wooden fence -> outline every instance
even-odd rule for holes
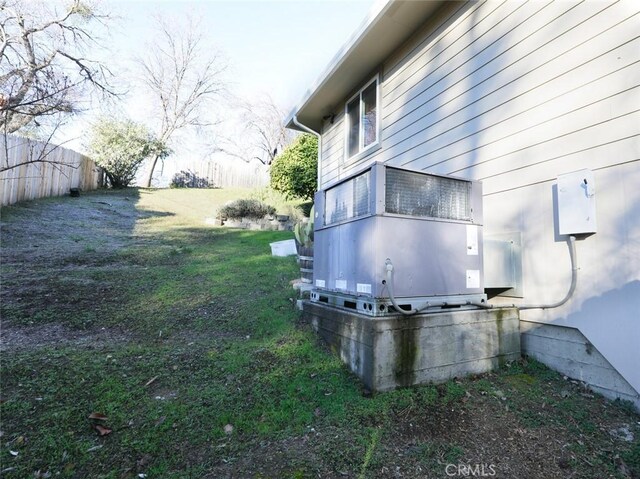
[[[240,160],[223,162],[221,161],[209,160],[211,161],[195,161],[179,163],[177,168],[180,173],[188,173],[191,178],[195,181],[202,180],[206,181],[209,185],[217,187],[240,187],[253,188],[266,186],[269,182],[269,175],[267,167],[257,162],[247,163]]]
[[[89,158],[74,151],[54,145],[9,135],[0,135],[0,205],[4,206],[13,204],[20,201],[68,194],[71,188],[79,188],[84,191],[96,189],[102,184],[102,170]]]

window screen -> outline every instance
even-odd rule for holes
[[[362,92],[363,114],[363,145],[365,148],[371,144],[376,142],[377,138],[377,129],[376,125],[377,115],[377,84],[374,82]]]
[[[347,112],[349,129],[348,132],[348,153],[350,158],[359,151],[359,141],[360,119],[359,117],[360,113],[360,107],[359,98],[357,98],[347,105]]]
[[[466,181],[435,176],[391,168],[386,168],[386,193],[385,208],[386,212],[420,217],[430,217],[470,221],[470,201],[471,183]]]
[[[379,85],[378,77],[375,77],[347,102],[345,107],[346,121],[346,153],[348,158],[355,156],[378,142],[378,130],[380,109],[377,101]]]
[[[360,175],[342,183],[326,191],[325,202],[325,220],[326,224],[331,224],[350,219],[368,215],[370,212],[370,172],[368,171]]]

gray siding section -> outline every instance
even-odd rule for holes
[[[529,2],[450,4],[439,16],[445,20],[436,28],[431,24],[383,65],[382,98],[382,148],[353,164],[344,160],[344,128],[341,111],[331,129],[331,150],[324,164],[322,183],[326,185],[342,178],[355,168],[376,161],[484,180],[486,193],[499,190],[505,178],[493,179],[505,175],[505,170],[520,171],[510,175],[510,181],[528,184],[537,164],[547,171],[553,164],[592,148],[603,148],[619,141],[625,142],[619,162],[637,159],[640,118],[639,68],[640,60],[640,20],[631,3],[585,2]],[[601,156],[600,163],[585,166],[596,168],[610,161]]]
[[[322,161],[320,184],[326,184],[332,178],[341,171],[344,164],[344,148],[345,142],[344,121],[344,110],[341,110],[336,116],[332,125],[328,119],[324,124],[322,139],[322,151],[321,155]]]
[[[557,233],[555,179],[562,174],[586,168],[595,172],[598,233],[578,241],[579,282],[573,299],[558,309],[522,311],[523,320],[577,328],[636,391],[640,391],[640,246],[640,85],[640,4],[632,1],[608,2],[490,2],[448,3],[380,67],[382,94],[381,148],[353,163],[344,158],[343,104],[335,106],[336,120],[326,131],[321,186],[326,187],[367,164],[377,161],[482,181],[484,194],[484,234],[498,234],[517,231],[522,234],[524,303],[555,302],[563,297],[572,277],[566,240]]]
[[[530,356],[569,377],[586,383],[591,389],[611,399],[621,399],[631,401],[640,411],[640,396],[578,329],[522,321],[520,325],[522,353]]]

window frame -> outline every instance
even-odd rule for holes
[[[358,160],[376,149],[380,148],[381,138],[380,140],[381,128],[381,98],[380,75],[376,74],[345,102],[344,111],[345,124],[344,129],[344,159],[347,164]],[[375,141],[365,147],[364,144],[364,130],[365,126],[364,117],[364,103],[362,97],[364,91],[375,83],[376,87],[376,114]],[[359,103],[358,107],[359,115],[358,142],[358,151],[349,157],[349,135],[351,127],[351,122],[348,113],[348,105],[359,97]]]

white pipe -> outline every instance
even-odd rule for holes
[[[577,284],[577,277],[578,273],[577,258],[575,243],[576,239],[575,236],[569,236],[569,246],[572,271],[572,275],[571,284],[569,290],[563,299],[554,303],[548,304],[524,304],[518,305],[514,304],[504,305],[494,305],[486,303],[466,301],[460,305],[473,305],[484,309],[503,308],[517,308],[521,310],[530,309],[550,309],[559,307],[565,304],[574,294]],[[456,303],[428,303],[422,308],[409,311],[402,310],[397,304],[393,292],[393,266],[390,259],[385,260],[387,285],[391,302],[396,310],[407,316],[413,315],[428,308],[438,306],[456,305]]]
[[[559,307],[563,305],[571,298],[575,291],[577,284],[578,269],[577,262],[577,258],[575,242],[576,240],[575,236],[569,236],[569,246],[572,271],[572,275],[571,284],[569,290],[563,299],[555,303],[544,305],[528,304],[516,306],[520,309],[550,309]]]
[[[416,310],[407,311],[400,308],[396,301],[393,291],[393,266],[390,259],[388,257],[385,262],[386,272],[386,283],[388,290],[390,299],[395,309],[399,312],[406,316],[415,315],[418,311]]]
[[[442,306],[446,305],[448,303],[442,303],[434,304],[427,302],[422,308],[409,311],[404,310],[398,305],[394,295],[393,288],[393,265],[390,259],[388,257],[385,262],[386,272],[386,283],[388,290],[390,299],[395,309],[402,314],[406,316],[414,315],[421,311],[425,310],[431,307]]]
[[[317,188],[320,189],[321,179],[321,165],[322,143],[322,135],[314,130],[299,122],[297,115],[293,115],[292,120],[294,124],[304,131],[305,131],[314,135],[318,138],[317,169]]]
[[[569,248],[572,270],[572,276],[570,288],[563,299],[554,303],[548,304],[522,304],[518,305],[514,304],[506,305],[494,305],[474,302],[469,304],[488,309],[495,308],[517,308],[521,310],[534,309],[550,309],[559,307],[565,304],[574,294],[577,284],[578,269],[577,262],[577,256],[575,243],[576,239],[575,236],[569,236]]]

